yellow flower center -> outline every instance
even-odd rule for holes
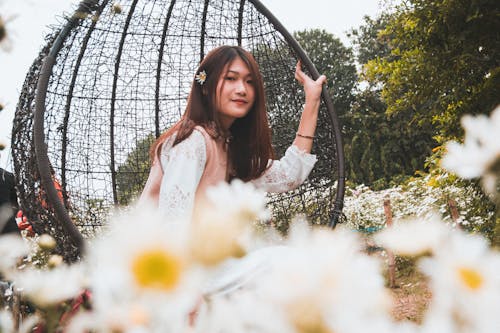
[[[163,249],[152,249],[141,253],[132,261],[132,269],[133,275],[136,281],[141,287],[150,288],[155,288],[165,290],[171,290],[177,285],[181,277],[182,265],[181,259],[169,253],[168,253]]]
[[[480,288],[482,286],[483,282],[483,278],[481,274],[477,271],[470,268],[467,268],[463,267],[458,269],[458,273],[461,280],[468,288],[472,290],[476,290]]]
[[[334,333],[328,326],[323,317],[319,304],[312,299],[307,299],[299,299],[295,302],[288,305],[289,314],[296,331],[300,333]]]

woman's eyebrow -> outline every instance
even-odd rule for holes
[[[238,70],[233,70],[229,69],[226,74],[232,73],[236,74],[241,75],[241,72],[237,71]],[[249,72],[244,76],[251,76],[253,75]]]

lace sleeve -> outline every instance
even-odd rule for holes
[[[279,160],[272,161],[272,165],[258,178],[251,181],[256,187],[268,192],[285,192],[296,188],[302,184],[308,176],[317,161],[316,156],[302,151],[294,145],[291,145],[287,150],[284,156]]]
[[[194,130],[190,136],[173,147],[172,146],[175,136],[171,137],[163,144],[160,157],[163,170],[163,176],[160,189],[159,200],[159,209],[169,220],[190,219],[194,205],[195,194],[206,163],[206,149],[204,137],[199,131]]]

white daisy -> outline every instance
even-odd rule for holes
[[[11,272],[15,269],[18,262],[21,258],[29,254],[30,248],[23,239],[17,235],[5,235],[0,237],[0,272],[8,276]]]
[[[229,184],[222,181],[218,186],[207,188],[206,195],[210,205],[223,216],[230,220],[253,222],[257,220],[266,220],[270,218],[270,213],[266,206],[266,196],[265,192],[258,190],[250,183],[245,183],[239,179],[235,179]]]
[[[423,259],[420,264],[422,271],[430,277],[430,285],[433,297],[425,325],[427,327],[433,327],[437,325],[444,325],[450,328],[449,332],[496,332],[500,327],[500,318],[497,313],[497,309],[500,308],[500,255],[496,252],[491,251],[486,240],[480,237],[466,234],[455,230],[445,242],[441,244],[434,257]]]
[[[400,255],[414,256],[428,252],[434,251],[444,239],[450,231],[449,227],[443,223],[437,214],[433,214],[429,219],[425,220],[418,218],[408,220],[400,221],[394,225],[386,228],[374,236],[375,241],[380,245]]]
[[[14,321],[12,313],[1,309],[0,314],[0,333],[28,333],[33,332],[33,327],[42,320],[37,315],[27,315],[23,316],[22,321],[20,321],[18,329],[14,329]]]
[[[147,327],[152,321],[157,325],[168,325],[166,331],[177,331],[178,325],[184,324],[188,314],[201,294],[200,289],[202,272],[190,263],[186,230],[182,224],[168,223],[162,220],[162,215],[153,209],[146,209],[143,205],[125,214],[117,214],[109,226],[108,232],[90,246],[87,258],[89,266],[96,314],[97,318],[126,316],[135,309],[141,308],[148,320]]]
[[[189,244],[193,260],[205,266],[214,266],[231,257],[242,257],[247,251],[245,246],[246,236],[250,234],[251,229],[249,224],[238,220],[227,220],[217,214],[213,214],[209,211],[206,211],[203,220],[194,221],[191,226]]]
[[[0,332],[10,333],[14,333],[14,322],[11,313],[3,310],[1,311],[0,312]]]
[[[229,184],[224,182],[214,187],[208,188],[206,194],[207,200],[197,206],[190,232],[190,243],[191,253],[195,261],[207,266],[214,266],[231,257],[240,257],[244,255],[253,241],[251,236],[253,223],[259,220],[265,220],[269,218],[270,214],[266,207],[266,200],[265,193],[257,190],[252,184],[235,179]]]
[[[81,312],[72,318],[64,331],[68,333],[79,333],[91,331],[94,332],[131,332],[136,333],[171,332],[184,332],[187,326],[186,321],[186,316],[177,319],[173,322],[173,317],[164,316],[164,321],[154,317],[151,310],[151,306],[144,302],[146,300],[136,300],[138,301],[121,304],[103,309],[95,309],[91,311]],[[158,307],[162,304],[156,304]],[[163,309],[164,311],[169,309]]]
[[[385,289],[379,262],[361,253],[361,244],[358,238],[351,232],[339,229],[333,231],[320,229],[309,231],[301,225],[292,230],[292,234],[288,244],[288,255],[281,255],[273,262],[272,271],[264,277],[262,294],[267,296],[268,301],[275,303],[287,313],[290,322],[297,332],[357,332],[363,327],[370,327],[370,332],[386,332],[391,324],[388,313],[389,297]]]
[[[201,85],[203,85],[205,82],[207,78],[207,75],[204,69],[203,71],[201,71],[197,74],[195,76],[195,80]]]
[[[294,328],[290,325],[281,309],[277,308],[275,304],[268,302],[266,298],[254,292],[250,292],[243,290],[228,297],[219,297],[211,300],[209,304],[203,304],[200,309],[194,330],[195,333],[214,332],[263,333],[295,333]]]
[[[19,289],[30,299],[39,306],[44,307],[51,306],[75,297],[87,286],[84,272],[82,266],[74,264],[70,266],[62,265],[50,270],[42,270],[28,269],[13,275],[15,286]]]
[[[442,166],[464,178],[469,179],[484,176],[489,180],[485,185],[488,192],[491,193],[495,190],[494,184],[499,173],[498,166],[500,162],[500,106],[497,106],[488,119],[486,115],[472,116],[467,115],[462,118],[462,125],[465,131],[464,145],[453,142],[447,144],[447,152],[442,160]]]

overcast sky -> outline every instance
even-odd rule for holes
[[[7,23],[7,32],[10,40],[0,46],[0,102],[5,108],[0,114],[0,142],[6,144],[8,148],[1,153],[0,166],[12,171],[10,152],[10,143],[12,122],[17,101],[26,73],[44,43],[43,38],[50,30],[49,25],[61,25],[63,13],[68,13],[79,1],[71,0],[0,0],[0,14]],[[313,28],[320,28],[334,34],[347,44],[346,31],[361,24],[364,15],[375,16],[380,12],[380,0],[260,0],[273,13],[290,32]]]

